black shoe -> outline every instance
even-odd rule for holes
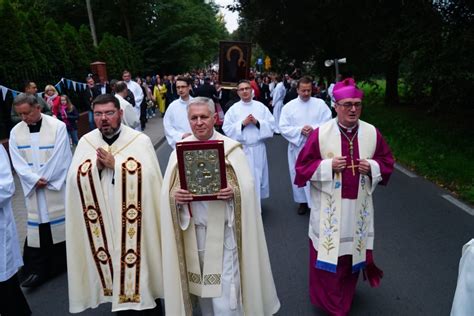
[[[308,203],[300,203],[300,205],[297,212],[299,215],[303,215],[306,214],[306,213],[309,209],[308,205],[306,204]]]
[[[27,288],[33,288],[37,287],[46,281],[46,278],[40,275],[36,274],[30,274],[21,284],[21,286]]]

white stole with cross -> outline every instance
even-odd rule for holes
[[[319,212],[318,259],[316,263],[317,268],[336,273],[341,240],[342,204],[342,176],[339,172],[330,177],[331,181],[327,181],[328,173],[332,173],[332,158],[341,156],[341,135],[336,118],[323,125],[319,129],[319,142],[321,157],[323,161],[316,171],[311,180],[313,184],[320,194]],[[375,151],[377,140],[376,130],[374,126],[359,120],[358,141],[359,159],[368,159],[371,166],[372,178],[365,175],[359,175],[358,192],[356,203],[355,212],[348,216],[354,216],[352,251],[353,272],[364,268],[369,230],[373,223],[373,211],[372,193],[376,185],[381,179],[378,164],[371,159]]]

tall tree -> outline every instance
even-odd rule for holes
[[[94,47],[97,47],[98,45],[97,37],[95,27],[92,8],[90,0],[86,0],[86,4],[89,22]]]

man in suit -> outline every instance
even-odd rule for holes
[[[97,96],[101,94],[101,89],[97,88],[97,87],[93,78],[92,75],[90,75],[86,77],[86,85],[87,83],[86,89],[83,94],[82,97],[84,101],[84,104],[86,104],[89,111],[88,112],[89,126],[90,130],[91,130],[95,129],[95,125],[91,106],[92,102],[95,98]]]

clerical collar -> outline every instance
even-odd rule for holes
[[[339,127],[343,129],[345,131],[349,133],[350,133],[354,132],[352,131],[358,128],[358,124],[354,125],[356,126],[351,127],[347,127],[338,122]]]
[[[40,131],[40,130],[42,123],[42,119],[41,117],[39,121],[35,123],[30,125],[30,124],[27,125],[29,129],[29,132],[32,133],[39,133]]]
[[[111,145],[117,140],[120,134],[121,130],[121,125],[118,130],[111,136],[107,136],[103,134],[102,135],[103,140],[110,146]]]
[[[250,101],[246,101],[242,100],[240,101],[244,104],[247,105],[251,104],[253,100],[251,99]]]

